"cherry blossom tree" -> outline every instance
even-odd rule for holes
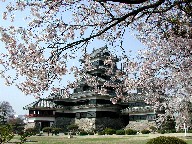
[[[1,101],[0,104],[0,109],[1,117],[10,118],[12,118],[14,115],[14,111],[12,107],[9,102],[5,101]]]
[[[178,99],[183,99],[191,101],[191,62],[192,45],[191,24],[191,0],[160,0],[148,1],[144,0],[140,1],[134,0],[125,1],[117,0],[89,0],[85,1],[81,0],[29,1],[21,1],[13,2],[2,0],[4,7],[3,18],[7,23],[10,22],[10,25],[0,27],[1,42],[5,43],[5,50],[1,54],[0,63],[3,68],[0,73],[5,80],[7,85],[15,84],[20,89],[27,95],[32,94],[39,97],[41,93],[52,88],[52,90],[59,90],[52,85],[54,81],[61,81],[66,74],[71,71],[77,78],[80,72],[77,67],[67,68],[67,61],[74,58],[80,52],[85,53],[86,64],[89,66],[87,51],[90,44],[96,39],[105,41],[108,45],[113,47],[122,52],[121,58],[123,65],[123,69],[126,75],[122,75],[120,72],[116,72],[117,77],[122,79],[122,84],[117,87],[117,97],[112,100],[114,103],[123,98],[122,93],[129,93],[131,89],[141,87],[147,96],[146,101],[154,104],[159,108],[163,107],[167,113],[173,113],[173,109],[180,104]],[[125,32],[129,29],[135,31],[138,39],[149,48],[141,52],[141,54],[133,60],[125,54],[126,49],[123,45]],[[15,23],[23,15],[26,25],[22,23]],[[15,76],[9,74],[14,68]],[[68,87],[64,91],[69,92]],[[109,57],[108,63],[112,62]],[[70,84],[73,88],[75,84]],[[164,99],[163,103],[160,99]]]

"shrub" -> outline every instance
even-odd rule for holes
[[[45,127],[41,130],[43,130],[43,132],[51,132],[52,128],[50,127]]]
[[[104,130],[105,134],[109,135],[116,134],[116,133],[115,129],[107,128]]]
[[[79,128],[78,125],[74,124],[72,124],[68,126],[67,129],[73,131],[79,130],[77,129]]]
[[[136,135],[137,133],[137,131],[132,129],[128,129],[124,132],[128,135]]]
[[[25,131],[26,134],[27,132],[27,135],[31,135],[32,137],[32,135],[36,135],[36,130],[33,128],[27,128]],[[21,132],[17,134],[19,134],[19,135],[23,133]]]
[[[105,135],[105,132],[104,131],[100,131],[99,130],[98,135]]]
[[[52,128],[51,132],[53,132],[51,133],[56,135],[59,134],[59,131],[60,133],[62,129],[60,128]]]
[[[80,131],[79,135],[83,136],[84,135],[88,135],[88,132],[84,131]]]
[[[185,131],[180,129],[180,130],[177,131],[177,133],[184,133]]]
[[[190,129],[189,128],[188,133],[192,133],[192,129]],[[183,132],[184,132],[184,131],[183,130]]]
[[[151,131],[145,129],[140,132],[143,134],[149,134],[150,132]]]
[[[154,126],[151,126],[150,128],[152,132],[154,132],[158,129]]]
[[[25,127],[24,129],[24,126],[12,126],[14,134],[18,134],[23,131],[24,131]]]
[[[174,129],[170,130],[166,130],[166,133],[176,133],[176,130]]]
[[[116,135],[125,135],[125,130],[117,130],[116,133]]]
[[[94,135],[94,132],[88,132],[89,135]]]
[[[14,137],[14,132],[13,134],[11,125],[3,125],[1,126],[0,124],[0,143],[5,143],[9,141]]]
[[[146,144],[187,144],[185,141],[176,137],[171,137],[159,136],[161,137],[154,138],[148,141]]]
[[[164,134],[165,132],[165,130],[158,130],[158,133]]]
[[[44,132],[48,132],[47,133],[49,137],[49,133],[53,130],[52,129],[51,127],[45,127],[41,130]],[[52,134],[53,136],[53,133]]]
[[[26,132],[20,132],[18,135],[20,136],[20,140],[21,142],[19,143],[25,143],[27,141],[27,137],[29,137],[33,135],[34,134],[29,131],[24,131]]]

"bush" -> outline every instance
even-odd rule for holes
[[[104,130],[105,134],[110,135],[116,134],[116,130],[115,129],[107,128]]]
[[[151,131],[145,129],[140,132],[143,134],[149,134],[150,132]]]
[[[79,125],[73,124],[69,125],[67,128],[69,131],[72,130],[70,131],[74,131],[78,130],[79,127],[77,126]]]
[[[158,130],[158,133],[164,134],[165,132],[165,130]]]
[[[100,131],[99,130],[98,135],[105,135],[105,132],[104,131]]]
[[[94,132],[88,132],[89,135],[94,135]]]
[[[190,129],[189,128],[188,133],[192,133],[192,129]],[[183,130],[183,132],[184,132],[184,131]]]
[[[0,143],[5,143],[9,141],[14,137],[14,132],[13,134],[11,125],[3,125],[1,126],[0,124]]]
[[[52,128],[50,127],[45,127],[41,130],[43,130],[43,132],[51,132]]]
[[[25,134],[26,132],[27,134],[33,136],[31,135],[36,135],[37,134],[35,129],[33,128],[28,128],[25,130]],[[19,135],[24,133],[21,132],[17,134],[19,134]]]
[[[152,132],[154,132],[158,129],[154,126],[151,126],[150,128]]]
[[[161,137],[154,138],[148,141],[146,144],[187,144],[185,141],[176,137],[171,137],[159,136]]]
[[[137,133],[137,131],[132,129],[128,129],[124,132],[128,135],[136,135]]]
[[[180,130],[177,131],[177,133],[184,133],[185,131],[180,129]]]
[[[174,129],[170,130],[166,130],[166,133],[176,133],[176,130]]]
[[[24,131],[26,132],[21,132],[18,134],[20,137],[20,139],[21,143],[25,143],[27,141],[27,137],[29,137],[33,135],[34,134],[29,131]]]
[[[88,135],[88,132],[84,131],[80,131],[79,135],[83,136],[84,135]]]
[[[52,132],[52,128],[50,127],[45,127],[41,130],[44,132],[47,132],[48,136],[50,135],[48,134]],[[53,136],[53,133],[52,134]]]
[[[56,135],[59,134],[59,131],[60,133],[62,129],[60,128],[52,128],[51,132],[53,132],[51,133]]]
[[[117,130],[116,133],[116,135],[125,135],[125,130]]]

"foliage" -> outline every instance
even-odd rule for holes
[[[90,131],[88,131],[88,135],[94,135],[94,132]]]
[[[32,135],[30,136],[38,134],[37,133],[37,132],[35,128],[28,128],[24,130],[26,131],[24,132],[22,132],[21,135],[24,133],[28,134],[26,135]]]
[[[137,131],[132,129],[127,129],[126,131],[125,129],[125,134],[130,135],[136,135],[137,133]]]
[[[148,141],[146,144],[187,144],[185,141],[176,137],[171,137],[159,136],[161,137],[154,138]]]
[[[163,134],[166,132],[166,131],[162,129],[163,130],[159,130],[156,132]]]
[[[125,135],[125,130],[116,130],[116,135]]]
[[[88,132],[84,131],[80,131],[79,134],[79,135],[83,136],[84,135],[88,135]]]
[[[45,127],[41,130],[44,132],[48,132],[47,133],[49,137],[50,132],[51,134],[51,131],[53,136],[54,132],[52,132],[52,127]]]
[[[13,131],[16,135],[17,134],[21,132],[24,131],[25,127],[24,129],[24,126],[13,126]]]
[[[8,142],[14,137],[14,133],[12,131],[12,127],[9,125],[0,125],[0,143],[4,143]]]
[[[55,135],[59,134],[60,131],[61,133],[62,129],[60,128],[52,128],[51,130],[52,134],[56,134]]]
[[[153,132],[154,132],[158,129],[154,126],[150,126],[150,130]]]
[[[189,128],[188,133],[192,133],[192,129],[190,129]],[[183,132],[184,132],[184,131],[183,130]]]
[[[105,134],[110,135],[116,134],[116,130],[114,129],[108,128],[107,127],[104,131]]]
[[[17,134],[23,131],[24,129],[25,124],[22,119],[18,118],[12,118],[10,119],[9,119],[7,123],[11,125],[14,133]]]
[[[67,129],[73,131],[77,131],[79,127],[79,126],[75,124],[72,124],[68,126]]]
[[[176,129],[171,129],[173,130],[167,130],[164,132],[169,133],[176,133]]]
[[[0,101],[0,112],[3,112],[5,118],[13,118],[14,114],[14,111],[12,107],[9,102],[5,101]]]
[[[150,132],[151,131],[145,129],[140,132],[143,134],[149,134]]]
[[[171,116],[167,116],[166,120],[164,121],[161,127],[161,129],[165,130],[167,132],[173,132],[171,131],[176,132],[175,127],[176,126],[175,119],[171,118]]]
[[[28,128],[28,129],[17,134],[21,137],[20,138],[21,143],[25,143],[27,140],[27,138],[31,136],[36,134],[34,129],[32,128]]]
[[[103,131],[98,131],[98,133],[97,131],[98,135],[105,135],[105,132]]]
[[[64,132],[64,135],[68,135],[68,132]]]
[[[45,127],[41,130],[44,132],[51,132],[52,128],[50,127]]]

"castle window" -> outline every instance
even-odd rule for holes
[[[108,52],[104,52],[106,53],[103,53],[103,55],[107,56],[111,56],[110,55]]]
[[[86,85],[84,86],[83,87],[83,91],[85,91],[89,89],[89,87],[90,86]]]

